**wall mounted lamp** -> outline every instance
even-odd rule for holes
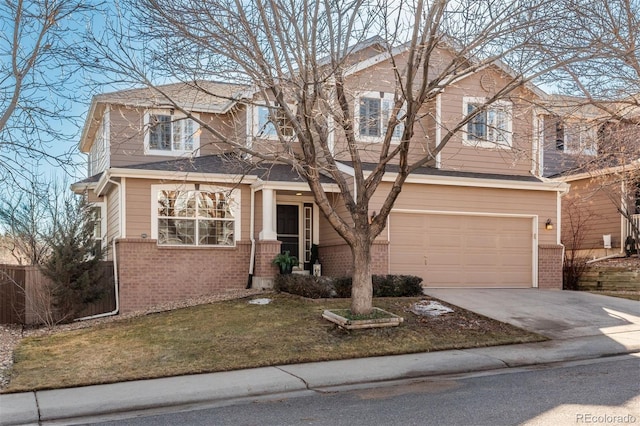
[[[545,223],[545,229],[548,230],[553,230],[554,228],[554,226],[551,219],[549,217]]]

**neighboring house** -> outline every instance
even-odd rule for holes
[[[288,165],[247,162],[182,115],[153,89],[133,89],[94,97],[78,147],[88,155],[89,177],[71,187],[78,193],[87,193],[102,218],[100,233],[108,259],[115,258],[118,272],[122,313],[173,300],[231,289],[270,286],[278,270],[270,262],[277,253],[288,249],[303,261],[302,270],[310,267],[312,245],[317,245],[323,274],[337,277],[351,273],[351,250],[320,213],[307,184]],[[459,136],[451,140],[433,162],[410,176],[372,253],[374,273],[412,274],[421,276],[426,287],[454,287],[561,288],[560,199],[568,185],[541,179],[541,119],[521,99],[539,96],[535,89],[523,88],[509,101],[502,101],[474,119]],[[210,96],[181,83],[160,88],[222,132],[256,148],[267,150],[279,149],[271,140],[277,124],[283,132],[293,132],[277,118],[270,123],[267,109],[257,103],[248,89],[226,83],[202,82]],[[373,168],[391,89],[386,82],[394,80],[389,60],[373,46],[363,45],[347,79],[357,103],[354,120],[366,168]],[[505,71],[488,68],[459,81],[440,95],[415,131],[422,151],[432,149],[441,141],[442,133],[500,87]],[[354,173],[341,135],[333,135],[332,148],[344,174]],[[321,185],[332,198],[336,211],[342,210],[340,189],[328,176]],[[394,170],[390,167],[382,184],[383,191],[393,184]],[[373,198],[369,211],[378,210],[382,198]]]
[[[640,225],[640,199],[639,195],[640,171],[640,149],[638,121],[638,108],[635,102],[606,103],[594,104],[584,99],[563,97],[549,97],[547,107],[550,113],[545,120],[544,175],[555,180],[571,184],[569,194],[562,200],[562,242],[568,250],[577,250],[580,257],[597,258],[624,253],[626,237],[634,235],[630,221]]]
[[[571,174],[555,178],[571,185],[570,193],[563,199],[563,224],[562,241],[568,250],[578,250],[578,256],[592,259],[625,253],[625,243],[629,236],[635,239],[631,221],[640,229],[640,188],[637,181],[640,176],[640,165],[637,161],[626,165],[606,167],[591,171]]]

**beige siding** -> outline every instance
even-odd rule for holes
[[[109,246],[107,250],[108,256],[108,260],[112,260],[111,245],[112,240],[120,235],[120,191],[117,186],[113,185],[111,189],[106,195],[107,201],[107,243]]]
[[[532,167],[533,119],[533,113],[529,104],[519,100],[518,96],[527,93],[516,93],[511,101],[513,117],[512,124],[512,149],[505,149],[474,147],[463,144],[462,137],[463,128],[447,143],[441,154],[442,168],[445,169],[514,175],[529,175]],[[489,97],[491,93],[482,89],[480,82],[482,75],[487,74],[499,81],[499,75],[488,70],[481,74],[472,76],[448,88],[442,96],[442,118],[444,127],[452,129],[464,118],[463,103],[464,97]]]
[[[129,165],[169,160],[176,157],[161,155],[149,155],[144,152],[144,119],[145,109],[136,109],[119,106],[114,106],[111,111],[110,118],[111,129],[110,131],[111,167],[125,167]],[[200,118],[215,130],[226,135],[233,140],[244,142],[245,134],[244,123],[240,117],[244,114],[242,110],[234,110],[224,115],[200,114]],[[214,137],[213,133],[202,127],[199,135],[200,141],[200,147],[199,156],[228,152],[230,148],[227,144]]]
[[[556,219],[557,193],[548,191],[534,191],[510,189],[485,188],[439,185],[406,184],[394,207],[395,211],[400,209],[423,211],[522,215],[535,216],[539,218],[538,228],[539,244],[556,244],[556,231],[548,231],[543,227],[547,218],[551,218],[555,224]],[[370,204],[370,211],[378,210],[383,201],[383,197],[390,188],[390,183],[383,183]]]
[[[319,241],[320,245],[344,244],[344,240],[337,232],[321,212],[320,214],[319,233]],[[351,223],[350,216],[343,201],[342,196],[336,193],[327,194],[334,210],[344,219],[349,223]]]
[[[562,241],[571,249],[574,245],[583,250],[599,249],[603,248],[603,235],[612,234],[612,248],[621,249],[621,217],[617,209],[621,199],[618,182],[586,179],[570,182],[571,186],[569,194],[562,201]]]
[[[526,99],[533,96],[529,91],[522,89],[514,92],[512,100],[513,112],[513,145],[511,149],[493,149],[468,146],[462,144],[462,130],[458,132],[447,144],[441,154],[441,167],[445,169],[515,175],[529,175],[532,169],[533,141],[533,109]],[[497,69],[487,69],[473,76],[464,79],[448,87],[441,96],[441,116],[442,124],[441,135],[444,139],[448,129],[454,129],[464,116],[463,105],[463,97],[489,97],[507,81]],[[349,96],[354,99],[363,91],[394,93],[395,79],[392,68],[388,62],[382,62],[350,76],[347,82]],[[410,152],[410,160],[414,161],[429,156],[436,144],[436,109],[435,100],[423,107],[424,118],[414,126],[415,131]],[[359,142],[361,156],[364,161],[378,162],[380,144]],[[336,150],[338,158],[345,160],[350,159],[346,146],[344,136],[337,132],[336,139]],[[451,59],[450,53],[440,51],[444,63]],[[395,58],[400,69],[405,61],[402,54]],[[494,82],[494,88],[480,82],[482,78]],[[429,165],[435,165],[435,159],[431,157]],[[353,105],[354,114],[357,114],[357,106]]]
[[[151,185],[169,184],[175,183],[177,187],[185,183],[176,181],[174,182],[163,180],[137,179],[126,179],[126,216],[127,238],[139,238],[142,234],[146,234],[151,238],[151,220],[152,216],[151,205]],[[250,187],[247,185],[240,185],[241,195],[241,231],[240,240],[249,240],[250,216]],[[231,185],[226,183],[206,182],[199,182],[203,185],[218,185],[222,187],[231,187]]]
[[[349,76],[346,83],[347,87],[347,94],[352,103],[352,111],[357,117],[358,111],[358,106],[353,104],[354,100],[363,92],[375,92],[394,93],[396,86],[394,72],[389,62],[384,61]],[[414,135],[410,151],[410,158],[414,161],[427,155],[435,143],[435,130],[433,118],[435,111],[435,105],[428,105],[420,112],[426,117],[414,126]],[[362,161],[378,163],[380,154],[380,143],[359,141],[358,146]],[[335,135],[335,149],[336,157],[341,160],[351,160],[347,147],[346,140],[343,133],[339,131]],[[401,68],[406,61],[403,54],[396,58],[399,67]],[[356,128],[356,140],[360,139]],[[435,158],[430,162],[435,165]],[[395,147],[393,141],[391,149]]]
[[[263,229],[263,211],[262,213],[263,205],[263,196],[262,191],[256,191],[255,196],[255,205],[254,207],[255,211],[254,234],[254,239],[258,240],[260,231]]]

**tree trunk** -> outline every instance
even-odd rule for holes
[[[353,269],[352,286],[351,309],[352,314],[365,315],[371,313],[373,307],[372,303],[373,293],[371,265],[371,243],[358,241],[351,247],[353,256]]]

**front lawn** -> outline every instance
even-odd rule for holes
[[[412,302],[430,298],[376,298],[373,305],[405,317],[405,322],[398,327],[347,332],[320,317],[324,309],[348,308],[349,301],[344,299],[315,302],[284,294],[265,295],[274,300],[266,305],[248,304],[249,298],[214,303],[106,323],[83,329],[23,339],[14,353],[14,365],[10,383],[4,392],[16,392],[106,383],[123,381],[296,363],[421,352],[540,341],[543,337],[455,307],[455,313],[435,318],[420,317],[408,311]]]

